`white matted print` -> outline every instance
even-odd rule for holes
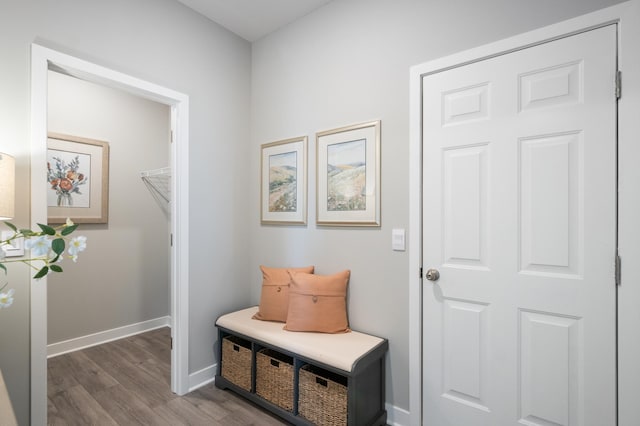
[[[107,142],[73,136],[50,133],[48,137],[47,158],[47,191],[48,223],[64,223],[68,217],[78,223],[108,223],[108,182],[109,146]]]
[[[300,137],[261,145],[261,224],[306,224],[307,216],[307,137]]]
[[[318,225],[341,226],[380,226],[380,120],[322,132],[316,134],[317,184],[317,215],[316,220]]]

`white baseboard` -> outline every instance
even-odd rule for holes
[[[193,391],[214,381],[217,368],[217,363],[212,365],[204,368],[196,372],[189,374],[189,392]]]
[[[51,358],[60,355],[79,350],[109,342],[163,327],[171,326],[171,317],[167,316],[158,318],[96,333],[47,345],[47,358]]]
[[[387,425],[398,426],[408,426],[410,423],[410,412],[406,410],[400,408],[387,403],[385,407],[387,411]]]

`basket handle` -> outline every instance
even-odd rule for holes
[[[240,350],[239,346],[234,344],[233,346],[233,350],[236,352],[239,352]]]
[[[324,387],[327,387],[327,380],[323,379],[319,377],[316,377],[316,383]]]
[[[280,363],[276,360],[275,359],[271,359],[270,362],[272,366],[279,368]]]

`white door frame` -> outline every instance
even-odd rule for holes
[[[189,346],[188,262],[189,256],[189,194],[188,169],[189,137],[188,133],[189,115],[189,97],[183,94],[33,43],[31,49],[31,225],[35,228],[37,223],[47,223],[46,186],[39,183],[46,181],[47,111],[47,99],[48,71],[51,67],[84,80],[119,89],[137,96],[171,106],[171,127],[175,139],[171,146],[171,164],[172,172],[171,192],[172,196],[170,225],[173,242],[171,261],[171,323],[173,339],[171,374],[172,391],[182,395],[187,393],[189,388],[188,354]],[[31,425],[47,424],[47,277],[38,280],[31,279],[30,289],[31,297],[30,321],[31,327],[31,367],[30,371]]]
[[[640,192],[637,184],[640,180],[640,122],[637,118],[637,113],[640,109],[640,0],[631,0],[624,3],[510,38],[412,67],[410,73],[410,224],[411,234],[417,237],[409,240],[409,343],[410,425],[422,425],[422,280],[419,276],[422,259],[422,110],[421,101],[423,76],[496,56],[613,23],[618,23],[618,56],[619,68],[622,72],[622,96],[618,104],[618,246],[622,261],[622,283],[618,290],[618,425],[623,426],[635,424],[640,416],[640,406],[637,402],[637,384],[640,380],[640,343],[636,332],[640,325],[640,309],[637,302],[640,298],[640,242]]]

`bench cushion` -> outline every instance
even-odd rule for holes
[[[295,332],[284,330],[282,323],[262,321],[251,318],[258,310],[257,306],[226,314],[218,318],[215,325],[283,349],[296,354],[342,370],[347,372],[351,372],[355,362],[362,356],[384,341],[383,339],[366,334],[353,331],[341,334],[332,334],[305,332]]]

